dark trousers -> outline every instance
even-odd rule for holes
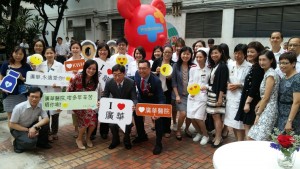
[[[47,113],[50,120],[51,118],[51,123],[50,125],[50,121],[48,125],[49,130],[49,134],[52,134],[53,135],[58,133],[59,121],[59,112],[58,114],[50,115],[49,111],[47,111]]]
[[[15,130],[13,129],[10,131],[13,137],[15,138],[14,145],[17,148],[15,149],[24,150],[28,150],[33,149],[37,146],[35,145],[43,145],[48,144],[48,125],[43,125],[45,126],[42,126],[38,136],[34,138],[29,138],[28,136],[28,132]],[[31,125],[32,126],[37,123],[36,122]]]
[[[139,138],[143,138],[147,137],[144,127],[144,125],[143,116],[138,116],[137,117],[136,112],[134,112],[134,117],[136,128],[138,135]],[[156,138],[156,145],[161,146],[162,146],[161,139],[162,141],[163,129],[163,118],[158,118],[160,119],[155,120]]]
[[[171,128],[170,130],[171,124],[171,117],[169,118],[166,117],[162,117],[163,129],[163,133],[171,133]],[[172,90],[168,90],[164,92],[164,93],[166,100],[166,104],[171,104],[171,100],[172,100],[171,98],[171,94]]]
[[[112,133],[112,144],[116,144],[120,143],[119,130],[119,126],[116,124],[109,124],[109,127]],[[130,139],[130,137],[131,129],[133,125],[131,123],[130,125],[126,125],[126,127],[123,140],[124,144],[128,144],[127,145],[131,144]]]
[[[100,126],[99,129],[100,135],[107,134],[109,133],[109,124],[108,123],[104,123],[100,122]],[[97,121],[95,129],[92,134],[93,135],[95,136],[97,132],[98,125],[99,121],[98,123]],[[98,113],[96,114],[97,116],[97,120],[98,118]]]

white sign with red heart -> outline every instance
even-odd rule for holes
[[[112,67],[109,62],[106,62],[102,60],[99,58],[98,58],[93,59],[97,62],[99,71],[99,82],[101,83],[101,87],[103,91],[104,90],[105,84],[108,79],[113,78],[112,69]]]
[[[116,124],[118,124],[121,129],[125,132],[126,125],[127,125],[131,124],[132,120],[132,116],[133,110],[132,111],[133,104],[132,100],[119,99],[109,98],[101,98],[100,103],[100,105],[98,119],[100,122]]]

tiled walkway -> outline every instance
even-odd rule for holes
[[[173,132],[171,138],[163,138],[163,152],[159,155],[153,155],[152,150],[154,146],[155,134],[150,128],[150,124],[146,123],[145,127],[147,130],[149,141],[133,146],[131,150],[126,150],[121,143],[117,148],[111,150],[107,148],[111,140],[111,134],[107,140],[101,139],[97,132],[97,137],[93,142],[95,147],[84,150],[80,150],[76,147],[75,140],[72,136],[73,132],[73,126],[69,124],[60,128],[58,136],[60,138],[52,144],[54,148],[47,150],[38,149],[32,152],[25,152],[31,155],[42,157],[42,161],[37,166],[32,168],[61,168],[65,169],[70,168],[86,168],[90,169],[99,168],[114,168],[118,169],[123,168],[156,168],[213,168],[212,157],[215,150],[209,144],[205,146],[200,146],[199,142],[195,143],[190,138],[184,137],[182,141],[177,141]],[[11,145],[9,139],[8,139],[3,142],[0,142],[0,152],[7,152],[14,153]],[[233,139],[232,134],[230,136],[225,142],[231,142]]]

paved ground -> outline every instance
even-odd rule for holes
[[[85,168],[89,169],[100,168],[115,168],[119,169],[124,168],[206,168],[213,168],[212,157],[215,150],[210,145],[202,146],[198,143],[193,142],[191,138],[183,137],[183,141],[177,141],[173,132],[171,138],[163,138],[163,152],[159,155],[152,155],[152,150],[154,146],[155,133],[151,129],[147,119],[145,127],[149,137],[149,141],[133,146],[131,150],[127,150],[121,145],[111,151],[107,148],[111,140],[111,136],[106,140],[101,139],[97,132],[97,137],[93,142],[95,147],[84,150],[79,150],[76,146],[75,140],[72,136],[73,132],[73,127],[71,123],[70,115],[63,112],[60,117],[60,121],[59,138],[56,142],[52,143],[53,148],[49,150],[38,149],[34,151],[18,154],[14,153],[10,141],[10,135],[7,128],[7,121],[0,121],[0,169],[18,169],[41,168],[61,168],[65,169],[72,168]],[[230,137],[224,142],[228,143],[233,141],[232,133]]]

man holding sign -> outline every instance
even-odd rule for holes
[[[137,95],[135,87],[135,84],[133,80],[126,77],[125,76],[125,67],[122,65],[117,64],[112,67],[113,78],[108,80],[106,83],[104,91],[104,96],[102,97],[109,97],[111,94],[112,98],[114,98],[132,100],[135,106],[137,102]],[[112,124],[112,122],[109,126],[111,130],[113,136],[112,141],[108,148],[112,149],[119,145],[120,143],[119,132],[119,128],[118,124]],[[131,146],[130,135],[132,124],[131,122],[131,124],[127,125],[126,126],[124,138],[124,145],[126,149],[131,149],[132,145]],[[101,113],[105,113],[103,112],[98,112]]]
[[[146,60],[141,60],[138,64],[138,70],[135,75],[135,80],[138,90],[139,93],[138,98],[139,103],[145,103],[164,104],[165,102],[165,96],[164,96],[162,87],[160,79],[155,75],[151,73],[150,62]],[[162,144],[161,142],[163,133],[163,129],[162,118],[152,117],[153,120],[155,120],[156,138],[156,144],[152,154],[156,155],[160,154],[162,150]],[[145,134],[143,118],[142,116],[138,116],[134,113],[134,117],[136,125],[138,136],[133,141],[133,143],[138,143],[149,140],[148,139],[146,132]]]

